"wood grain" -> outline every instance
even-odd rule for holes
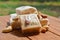
[[[40,33],[37,35],[32,35],[34,36],[30,35],[32,36],[27,35],[29,36],[23,36],[20,30],[16,30],[9,33],[2,33],[2,31],[5,27],[6,28],[8,21],[9,23],[9,17],[10,19],[9,15],[7,16],[0,16],[0,40],[60,40],[60,19],[50,16],[47,15],[50,23],[49,31],[48,31],[45,33]]]
[[[4,17],[0,16],[0,40],[29,40],[29,39],[21,34],[20,31],[17,30],[9,33],[2,33],[2,31],[5,27],[6,29],[7,23],[8,21],[9,23],[9,16],[2,16]]]

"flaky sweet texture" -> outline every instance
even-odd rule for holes
[[[27,6],[23,6],[16,8],[16,13],[19,15],[23,14],[21,15],[28,14],[33,14],[33,13],[37,14],[37,9],[35,7]]]
[[[10,26],[9,26],[2,31],[3,32],[8,32],[12,31],[12,30],[17,28],[21,28],[23,34],[24,33],[28,33],[31,32],[29,33],[34,32],[39,32],[40,31],[44,33],[48,30],[49,26],[47,25],[49,25],[49,21],[47,17],[48,16],[42,15],[41,14],[41,13],[37,11],[38,10],[34,7],[28,6],[23,6],[16,8],[16,13],[15,14],[11,14],[10,17]]]
[[[34,32],[38,32],[40,30],[41,26],[41,25],[37,16],[37,14],[28,14],[24,15],[20,15],[21,21],[21,25],[22,23],[21,28],[23,33]]]

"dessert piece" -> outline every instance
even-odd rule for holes
[[[49,20],[48,20],[47,16],[39,14],[38,15],[38,19],[39,19],[42,26],[44,25],[48,25],[49,24]]]
[[[37,14],[28,14],[24,15],[20,15],[21,23],[22,34],[23,33],[28,33],[35,32],[39,32],[41,27],[41,25],[37,16]]]
[[[39,15],[38,19],[39,19],[42,26],[47,25],[49,25],[49,21],[47,17],[47,16],[39,14],[38,17]]]
[[[15,14],[11,14],[10,17],[10,25],[12,23],[15,18],[16,20],[17,15],[16,12]]]
[[[21,27],[21,23],[18,15],[16,14],[11,14],[10,17],[10,27],[11,25],[13,29],[19,29]]]
[[[47,17],[47,16],[39,14],[38,17],[42,26],[41,28],[41,32],[44,33],[47,31],[48,31],[48,26],[49,28],[48,24],[49,26],[49,21]]]
[[[44,25],[43,27],[47,29],[45,30],[48,31],[49,27],[48,25]]]
[[[23,6],[16,8],[16,12],[18,15],[23,14],[34,14],[32,13],[37,14],[37,9],[35,7],[27,6]]]
[[[37,16],[39,20],[39,22],[42,18],[41,14],[38,14]]]
[[[14,21],[9,25],[11,25],[13,29],[21,29],[21,24],[20,19],[15,19],[15,21]]]
[[[3,30],[2,31],[2,32],[7,33],[11,31],[12,31],[12,26],[9,26]]]
[[[42,27],[41,28],[41,32],[44,33],[46,32],[46,28]]]
[[[47,25],[43,25],[45,26],[41,27],[41,32],[44,33],[47,31],[48,31],[49,27],[48,29],[49,26]]]
[[[9,26],[2,31],[3,32],[9,32],[13,30],[14,29],[21,29],[22,31],[22,33],[30,33],[35,32],[33,33],[37,32],[40,32],[41,29],[41,32],[45,33],[48,29],[49,25],[48,27],[49,23],[49,20],[48,22],[47,16],[41,15],[40,12],[39,13],[35,7],[27,6],[22,6],[17,8],[16,9],[16,13],[18,14],[11,14],[10,17],[10,26]]]
[[[41,18],[46,18],[48,17],[44,15],[40,15],[43,17]]]
[[[9,26],[2,31],[2,32],[6,32],[4,33],[12,31],[14,29],[21,29],[21,23],[18,15],[16,14],[11,14],[10,17],[11,17],[10,20],[10,26]]]
[[[47,18],[42,18],[40,21],[42,26],[50,24],[49,23],[49,22]]]

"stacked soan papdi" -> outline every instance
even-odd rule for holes
[[[22,31],[22,33],[26,33],[39,32],[46,32],[48,29],[49,22],[47,18],[47,16],[40,14],[35,7],[27,6],[22,6],[17,8],[16,9],[16,13],[15,14],[11,14],[10,16],[10,20],[9,23],[10,21],[10,26],[9,26],[2,31],[3,32],[9,32],[13,30],[14,29],[21,29]]]

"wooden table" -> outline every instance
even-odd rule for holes
[[[38,35],[28,36],[23,36],[22,37],[21,32],[17,31],[15,31],[8,33],[2,33],[2,30],[6,27],[7,23],[8,21],[9,23],[9,16],[0,16],[0,40],[60,40],[60,19],[54,17],[48,16],[48,17],[50,24],[49,31],[48,31],[45,33],[39,33]]]

